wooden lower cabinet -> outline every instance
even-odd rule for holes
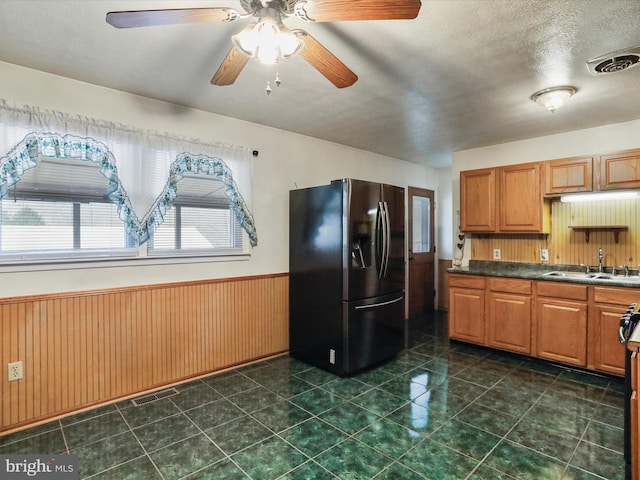
[[[531,281],[512,279],[489,279],[490,290],[487,305],[486,317],[487,335],[486,345],[493,347],[529,355],[531,354],[531,320],[532,316]]]
[[[594,314],[591,316],[589,337],[590,341],[590,365],[593,369],[609,373],[620,375],[624,375],[625,371],[625,346],[621,344],[618,338],[618,333],[620,321],[620,317],[625,313],[627,306],[602,305],[595,304],[594,309]]]
[[[586,366],[587,348],[587,307],[584,302],[560,300],[553,298],[538,298],[536,308],[537,330],[537,357],[582,367]]]
[[[630,304],[639,301],[637,289],[630,289],[595,286],[593,290],[593,298],[590,304],[589,331],[589,349],[588,368],[618,375],[624,375],[625,363],[625,346],[619,342],[618,334],[620,317],[626,311]]]
[[[587,285],[552,282],[538,281],[536,285],[536,305],[537,345],[535,353],[537,357],[582,367],[587,366],[587,311],[588,289]]]
[[[451,274],[449,284],[449,337],[456,339],[481,344],[485,344],[485,319],[484,315],[485,301],[485,277]]]
[[[638,296],[639,290],[634,288],[610,287],[572,283],[460,274],[451,273],[449,279],[449,336],[453,339],[469,342],[620,376],[624,375],[625,349],[618,339],[619,318],[633,301],[640,301]]]

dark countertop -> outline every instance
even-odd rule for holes
[[[640,276],[627,277],[620,275],[605,279],[600,279],[577,276],[546,276],[545,273],[560,271],[565,272],[585,272],[585,267],[577,265],[547,264],[477,260],[469,260],[469,267],[453,268],[446,269],[449,273],[525,279],[587,284],[592,285],[631,288],[640,288]]]

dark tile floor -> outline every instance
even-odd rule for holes
[[[124,480],[129,479],[256,479],[307,480],[339,478],[352,480],[455,479],[583,480],[592,479],[624,479],[623,448],[622,380],[594,375],[512,355],[447,340],[445,315],[439,313],[410,323],[408,348],[392,362],[351,378],[340,378],[286,356],[179,386],[180,394],[138,407],[122,402],[0,438],[0,453],[73,453],[79,456],[81,478]]]

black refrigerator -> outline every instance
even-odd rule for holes
[[[289,295],[290,353],[293,357],[342,376],[350,375],[391,358],[404,348],[405,339],[404,290],[405,281],[404,210],[404,188],[352,179],[334,180],[328,185],[290,191],[289,267],[290,271]]]

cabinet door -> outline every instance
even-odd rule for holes
[[[545,168],[545,182],[546,186],[545,191],[545,195],[558,195],[567,193],[586,192],[591,192],[593,189],[593,157],[582,157],[578,158],[561,159],[544,162]]]
[[[487,345],[498,348],[525,354],[531,354],[531,296],[491,292],[488,299],[487,320]]]
[[[611,155],[600,156],[601,183],[600,190],[606,190],[617,189],[640,188],[640,148]]]
[[[455,339],[484,344],[485,340],[485,321],[484,317],[485,297],[485,291],[477,289],[450,287],[449,314],[449,336]]]
[[[587,342],[587,306],[583,303],[545,298],[538,298],[536,309],[537,339],[537,353],[538,357],[578,366],[586,366]]]
[[[594,308],[594,313],[590,319],[589,345],[590,361],[594,365],[588,365],[596,370],[623,376],[625,372],[625,346],[621,344],[618,338],[618,334],[620,317],[626,312],[627,306],[601,305],[596,304]]]
[[[499,170],[500,174],[499,192],[500,200],[500,213],[499,230],[507,232],[543,232],[543,222],[544,201],[541,191],[541,163],[530,163],[503,167]]]
[[[492,232],[496,230],[496,169],[483,169],[460,172],[460,209],[461,221],[460,229],[464,232]]]

